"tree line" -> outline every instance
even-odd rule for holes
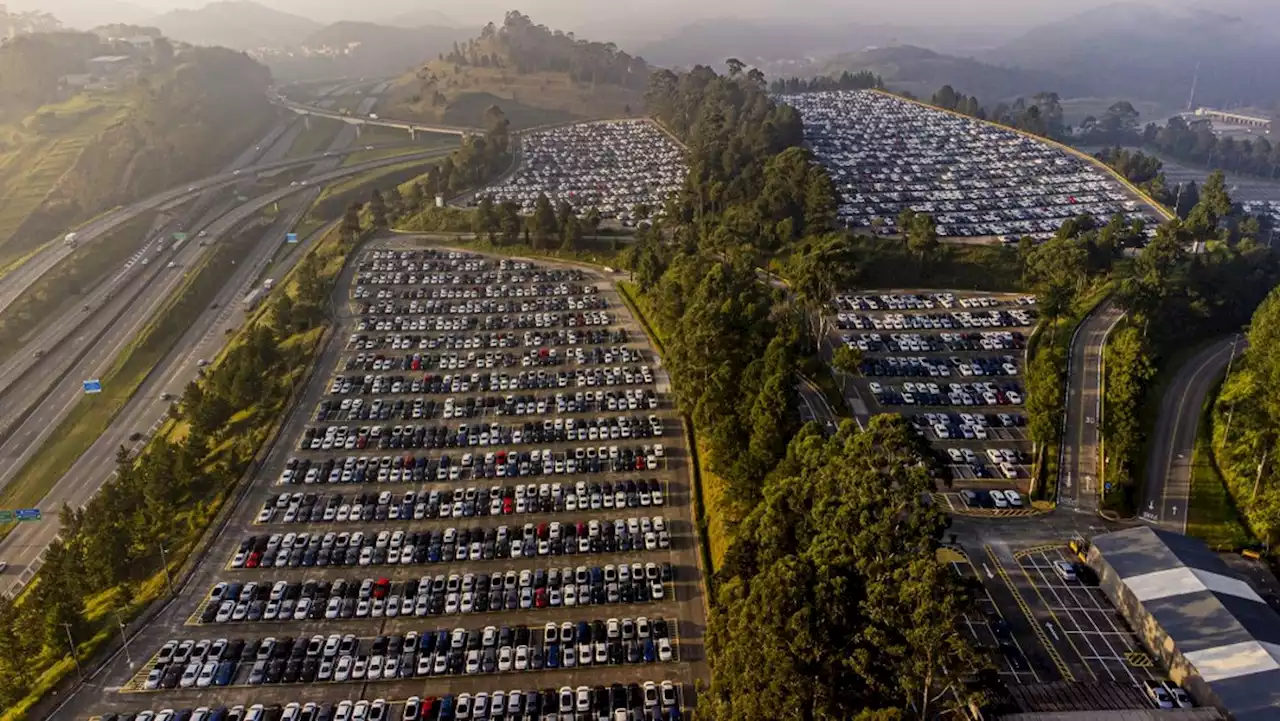
[[[89,618],[85,601],[113,591],[122,601],[114,611],[127,612],[145,583],[152,583],[166,561],[171,565],[187,551],[222,504],[232,498],[237,482],[252,462],[275,419],[283,413],[295,381],[308,363],[315,344],[298,343],[299,337],[313,333],[325,320],[328,297],[338,270],[313,252],[299,265],[295,292],[279,294],[264,319],[247,330],[243,340],[201,378],[190,383],[169,413],[186,433],[155,437],[138,456],[121,447],[116,458],[117,473],[80,510],[64,506],[60,513],[61,530],[33,583],[14,602],[0,597],[0,640],[6,651],[0,658],[0,707],[13,707],[31,691],[43,670],[66,656],[70,640],[78,645],[113,632],[117,616]],[[349,244],[334,249],[343,254]]]
[[[1246,334],[1248,344],[1239,346],[1243,355],[1237,356],[1214,404],[1213,417],[1214,436],[1213,441],[1214,459],[1222,475],[1233,502],[1253,535],[1270,549],[1280,540],[1280,289],[1273,289],[1253,315]]]
[[[866,69],[853,74],[846,70],[838,76],[819,76],[807,79],[798,77],[778,78],[772,81],[769,86],[770,92],[781,95],[829,91],[873,89],[884,89],[885,85],[881,76]]]
[[[929,101],[932,105],[980,119],[990,121],[1029,133],[1052,139],[1062,139],[1066,130],[1063,119],[1063,111],[1058,93],[1041,92],[1029,99],[1018,96],[1012,103],[1002,102],[990,109],[984,108],[975,97],[958,92],[949,85],[945,85],[934,93]]]

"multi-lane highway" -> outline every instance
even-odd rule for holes
[[[77,229],[76,245],[90,242],[145,213],[160,210],[173,210],[208,191],[254,178],[258,174],[271,173],[313,164],[332,157],[363,151],[364,147],[349,148],[345,147],[309,156],[284,160],[276,160],[229,170],[158,194],[106,214]],[[0,311],[7,307],[42,276],[73,252],[74,248],[61,242],[51,242],[14,270],[0,277]]]
[[[1099,506],[1099,492],[1103,367],[1103,350],[1108,336],[1125,313],[1109,299],[1092,312],[1076,329],[1070,347],[1065,424],[1059,461],[1058,488],[1058,506],[1080,512],[1096,513]]]
[[[99,325],[77,323],[77,318],[67,318],[59,329],[65,340],[38,360],[39,376],[47,379],[55,362],[68,369],[43,395],[26,405],[33,409],[0,447],[0,482],[7,479],[34,453],[75,404],[81,392],[80,379],[100,375],[181,283],[181,268],[195,266],[204,251],[202,246],[213,243],[272,204],[281,203],[281,214],[222,289],[218,297],[149,376],[108,429],[41,501],[42,508],[56,508],[67,502],[75,507],[87,501],[111,474],[115,450],[135,433],[155,429],[169,406],[161,395],[178,392],[194,375],[199,359],[213,354],[230,330],[243,320],[242,306],[235,300],[254,286],[282,243],[285,233],[293,228],[326,185],[342,178],[412,159],[424,160],[445,154],[448,150],[429,150],[338,168],[343,154],[357,133],[349,126],[342,129],[326,152],[310,157],[311,173],[297,185],[280,189],[232,207],[220,207],[207,213],[194,228],[202,243],[190,242],[160,255],[163,260],[143,265],[135,258],[129,266],[137,272],[120,274],[100,287],[106,307],[90,315]],[[4,588],[26,582],[38,567],[43,550],[57,534],[58,525],[49,515],[43,523],[22,525],[0,543],[0,557],[10,564]],[[293,136],[284,136],[267,151],[268,156],[291,144]],[[377,97],[362,100],[361,108],[371,108]],[[114,294],[106,298],[114,280]],[[290,262],[301,255],[294,251]]]
[[[1149,452],[1142,500],[1139,516],[1145,521],[1159,524],[1171,530],[1185,533],[1192,471],[1201,410],[1211,388],[1237,353],[1243,351],[1244,341],[1240,335],[1214,340],[1185,362],[1178,370],[1163,397]]]

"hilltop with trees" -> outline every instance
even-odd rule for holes
[[[593,42],[536,23],[519,11],[510,11],[500,26],[490,23],[482,29],[479,36],[453,46],[419,68],[399,78],[391,88],[385,115],[458,125],[480,126],[483,113],[491,106],[497,105],[516,128],[555,122],[641,114],[649,68],[643,59],[621,51],[612,43]]]
[[[189,48],[178,52],[165,38],[156,38],[147,52],[126,43],[109,42],[94,34],[63,32],[21,36],[0,48],[0,198],[0,259],[21,256],[69,227],[110,207],[127,202],[207,173],[252,142],[276,116],[264,94],[271,80],[268,70],[243,54],[220,48]],[[88,59],[102,55],[125,55],[128,59],[117,73],[100,77],[89,73]],[[83,91],[69,81],[72,76],[91,86]]]

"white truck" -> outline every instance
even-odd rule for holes
[[[64,237],[64,242],[67,246],[74,247],[77,242],[77,233],[73,232],[67,233]]]
[[[274,284],[274,280],[270,278],[266,278],[263,283],[263,289],[268,291],[272,289]]]

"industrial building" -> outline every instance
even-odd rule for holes
[[[1280,617],[1246,581],[1238,577],[1219,556],[1197,539],[1148,527],[1139,527],[1093,537],[1086,561],[1097,573],[1102,588],[1153,656],[1162,660],[1172,680],[1188,691],[1199,705],[1215,707],[1235,721],[1280,720]]]

